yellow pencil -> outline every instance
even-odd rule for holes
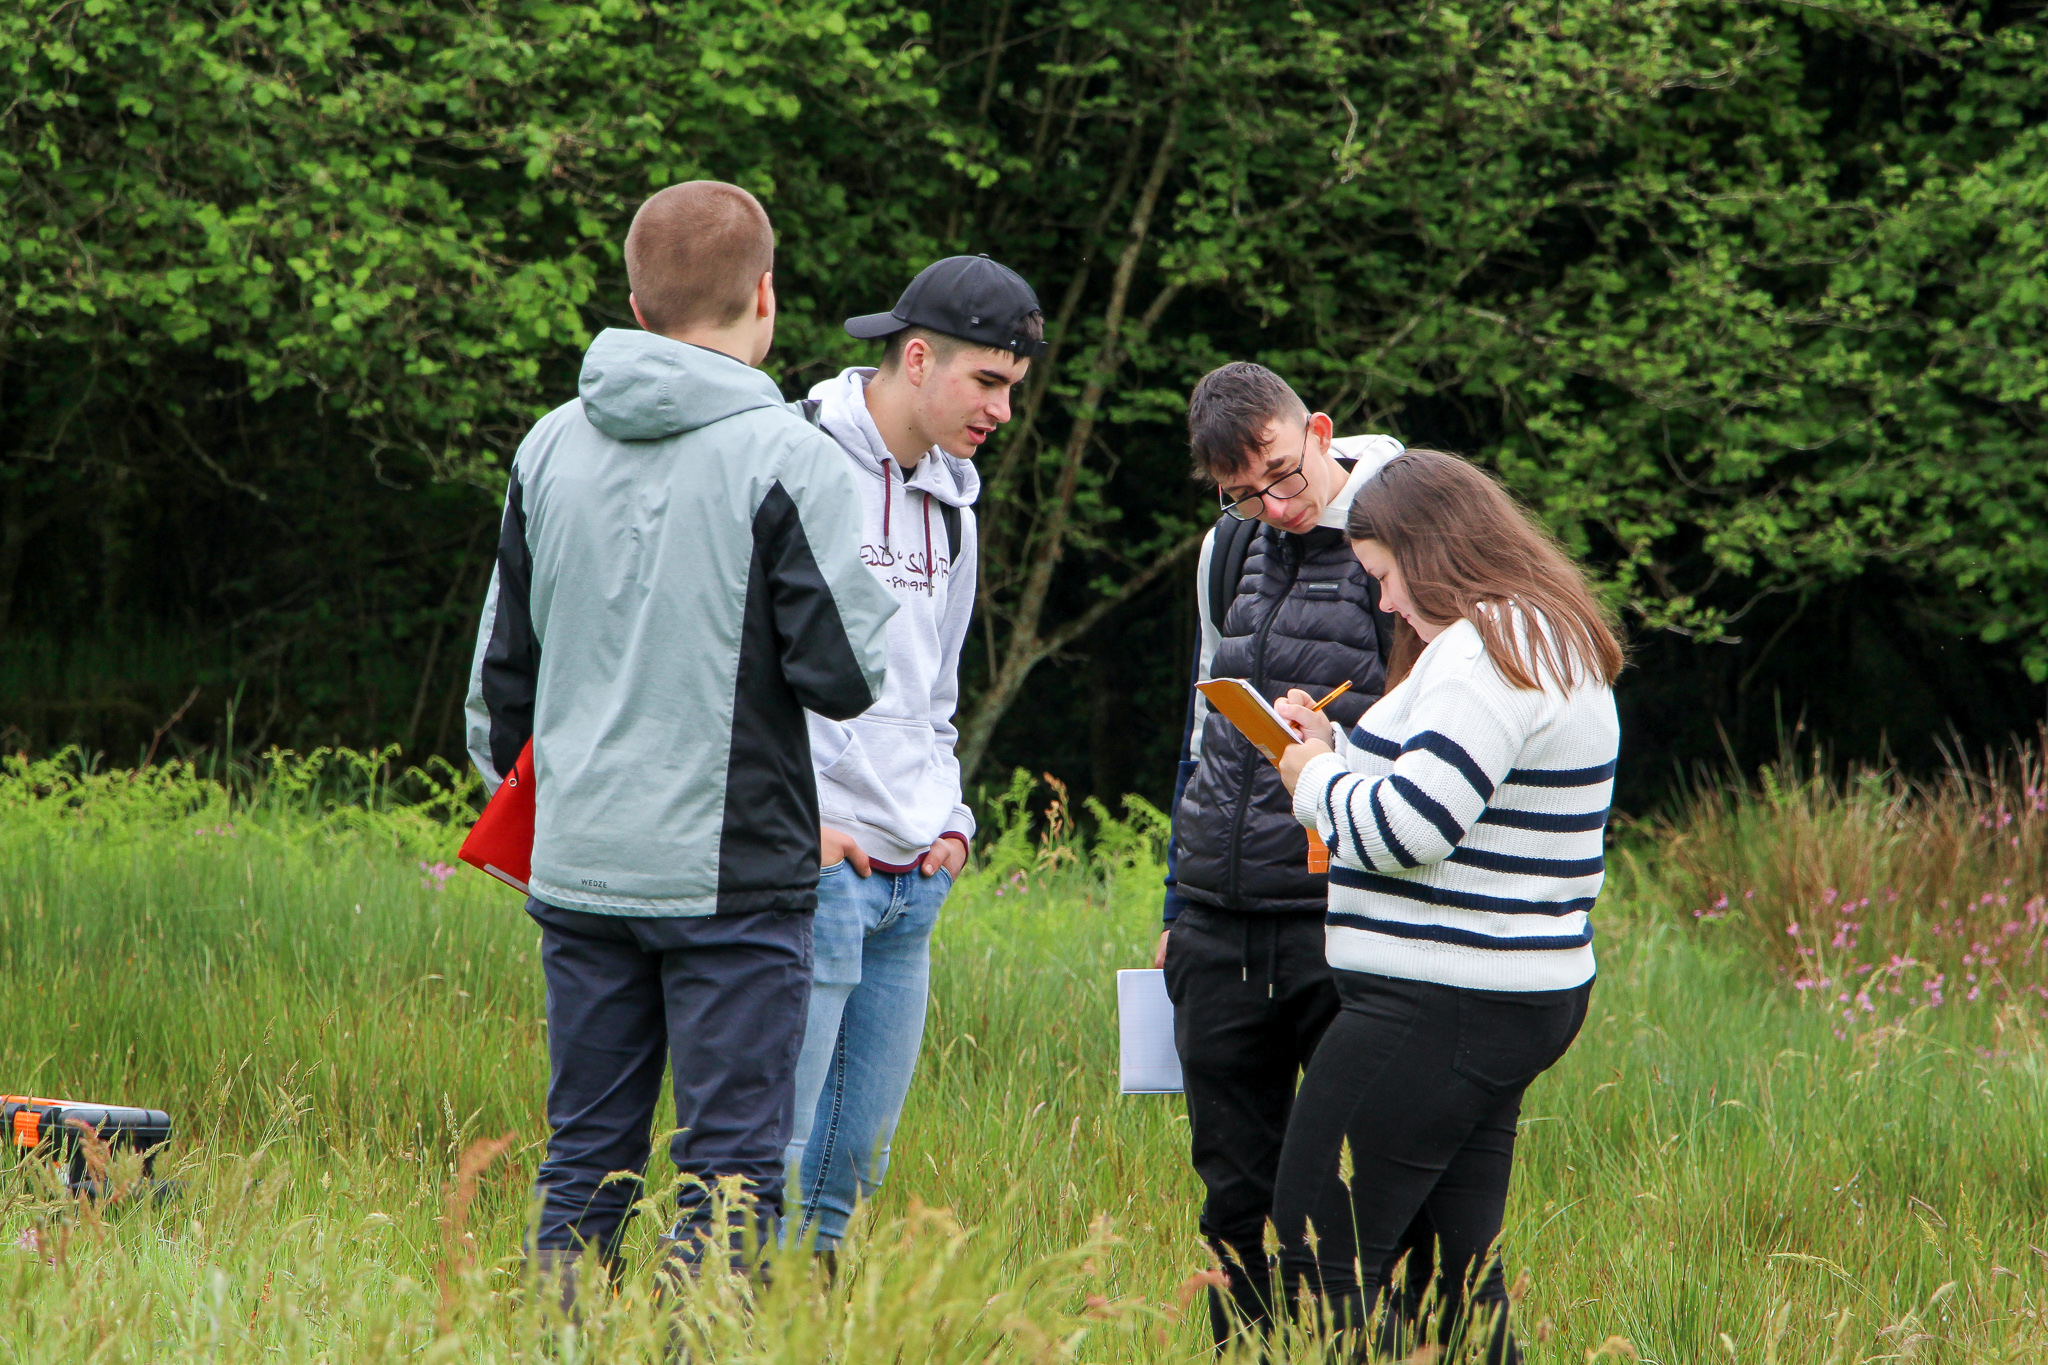
[[[1352,681],[1346,680],[1320,700],[1314,703],[1309,709],[1313,711],[1319,712],[1330,703],[1342,695],[1352,687]]]

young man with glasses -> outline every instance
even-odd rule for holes
[[[1200,1229],[1223,1266],[1238,1317],[1261,1328],[1271,1319],[1272,1273],[1263,1244],[1278,1162],[1298,1076],[1339,1006],[1323,952],[1327,875],[1309,870],[1309,847],[1277,770],[1196,692],[1192,696],[1177,781],[1162,934],[1154,964],[1165,968],[1188,1104],[1193,1165],[1206,1187]],[[1221,515],[1202,547],[1195,580],[1200,633],[1194,680],[1243,677],[1271,701],[1298,687],[1319,696],[1348,681],[1352,686],[1326,713],[1349,728],[1383,692],[1396,623],[1351,551],[1343,529],[1354,494],[1403,445],[1386,435],[1334,439],[1331,418],[1309,411],[1287,382],[1264,366],[1238,361],[1206,374],[1190,397],[1189,432],[1197,476],[1217,484]],[[1211,1322],[1219,1348],[1231,1335],[1230,1311],[1212,1289]]]

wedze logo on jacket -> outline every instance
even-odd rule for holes
[[[468,745],[491,787],[533,738],[537,797],[531,892],[543,902],[589,912],[649,916],[814,908],[819,816],[803,709],[842,719],[861,713],[883,692],[886,623],[897,606],[861,561],[855,478],[835,443],[788,408],[768,376],[726,355],[644,332],[603,331],[586,353],[577,399],[546,415],[517,453],[469,686]]]

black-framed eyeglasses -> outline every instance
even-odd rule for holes
[[[1308,477],[1305,472],[1306,453],[1311,429],[1305,428],[1302,458],[1295,468],[1256,492],[1234,498],[1219,489],[1219,499],[1224,513],[1238,520],[1256,520],[1263,510],[1264,499],[1269,496],[1284,502],[1299,496],[1308,489]]]

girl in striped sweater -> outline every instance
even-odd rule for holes
[[[1288,1303],[1312,1293],[1341,1330],[1360,1331],[1406,1257],[1406,1292],[1391,1302],[1377,1333],[1380,1351],[1407,1351],[1425,1328],[1415,1319],[1435,1256],[1436,1341],[1484,1337],[1488,1362],[1520,1360],[1507,1326],[1503,1270],[1490,1250],[1501,1228],[1522,1092],[1566,1051],[1584,1020],[1594,969],[1589,913],[1602,881],[1602,848],[1620,734],[1611,686],[1624,661],[1613,623],[1561,546],[1490,477],[1462,459],[1413,449],[1393,459],[1356,496],[1347,527],[1361,565],[1380,582],[1382,603],[1410,622],[1425,645],[1408,674],[1345,735],[1293,693],[1277,707],[1307,738],[1285,752],[1281,768],[1302,824],[1316,828],[1332,855],[1325,946],[1343,1004],[1304,1076],[1285,1140],[1273,1205]],[[1348,1140],[1354,1168],[1348,1184],[1339,1178],[1340,1151]]]

